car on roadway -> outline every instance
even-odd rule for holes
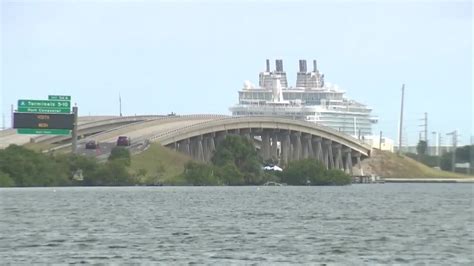
[[[99,148],[99,144],[98,142],[94,140],[92,140],[88,141],[85,145],[85,148],[88,149],[95,149]]]
[[[127,136],[119,136],[117,140],[117,146],[130,146],[131,144],[131,139]]]

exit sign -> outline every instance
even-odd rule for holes
[[[68,101],[45,100],[31,100],[22,99],[18,100],[18,108],[48,108],[53,109],[70,108],[70,102]]]
[[[65,129],[33,129],[19,128],[21,129],[17,129],[17,133],[20,134],[32,134],[51,135],[70,135],[71,130]]]
[[[56,100],[69,101],[71,100],[71,96],[63,95],[49,95],[48,98],[48,100]]]

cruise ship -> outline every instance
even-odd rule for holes
[[[325,82],[325,76],[317,69],[317,61],[313,59],[313,70],[308,72],[306,60],[299,60],[299,69],[295,87],[288,86],[287,75],[283,68],[283,60],[279,59],[275,60],[275,71],[270,71],[270,60],[266,59],[266,71],[260,73],[258,87],[246,80],[242,89],[238,91],[239,101],[237,105],[230,107],[233,116],[277,116],[300,120],[304,120],[331,127],[339,131],[360,139],[372,135],[372,124],[377,123],[377,118],[371,115],[372,109],[365,105],[354,100],[348,99],[344,96],[345,91],[341,90],[335,85]]]

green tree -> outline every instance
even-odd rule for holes
[[[11,179],[9,175],[1,171],[0,172],[0,187],[11,187],[15,186],[15,182]]]
[[[14,182],[18,186],[61,186],[70,184],[67,172],[64,171],[65,168],[61,166],[53,156],[43,154],[15,145],[10,145],[5,149],[0,151],[0,171],[8,175]]]
[[[418,156],[419,155],[425,155],[427,150],[427,142],[423,140],[420,140],[418,143],[416,148]]]
[[[352,180],[350,176],[342,171],[338,169],[331,169],[326,171],[327,180],[330,182],[323,185],[344,185],[351,184]]]
[[[409,157],[430,167],[434,167],[438,166],[440,157],[439,156],[425,155],[420,155],[413,153],[405,153],[405,156]]]
[[[222,184],[227,185],[241,185],[245,184],[244,176],[243,175],[239,170],[233,163],[230,162],[226,164],[225,165],[216,167],[215,172],[216,177],[217,177]]]
[[[258,155],[256,150],[251,140],[245,137],[229,135],[222,142],[217,145],[212,161],[217,167],[223,167],[230,164],[234,164],[235,166],[242,175],[244,180],[244,184],[250,185],[251,184],[258,184],[261,178],[262,171],[261,170],[261,159]],[[239,179],[235,181],[230,183],[239,183]],[[234,175],[235,177],[240,178],[240,175]],[[225,181],[229,183],[229,180]]]
[[[218,185],[218,181],[215,175],[214,176],[214,171],[213,166],[206,164],[198,163],[193,161],[189,161],[185,166],[185,169],[183,174],[185,179],[189,184],[197,186],[212,185]]]
[[[313,159],[304,159],[306,160],[292,161],[289,163],[287,168],[280,174],[282,182],[292,185],[346,185],[351,183],[351,179],[349,175],[346,174],[342,171],[336,169],[330,170],[326,170],[322,163]]]
[[[443,170],[447,171],[451,171],[452,169],[452,152],[446,152],[441,156],[440,163],[440,168]]]
[[[127,149],[123,147],[114,147],[111,151],[111,153],[108,159],[109,161],[116,160],[121,160],[126,166],[130,166],[131,162],[131,158],[130,151]]]
[[[474,158],[474,145],[465,145],[467,146],[460,147],[456,149],[456,161],[461,163],[468,162],[473,162]]]
[[[103,168],[105,168],[105,175],[106,185],[117,186],[121,186],[130,185],[132,184],[130,176],[127,169],[123,163],[122,164],[122,160],[113,160],[108,162],[103,165]]]
[[[88,186],[97,185],[95,180],[98,176],[97,173],[101,165],[93,158],[79,155],[71,154],[66,155],[58,156],[58,159],[64,162],[68,169],[67,171],[71,177],[78,170],[82,171],[83,177],[83,181],[76,181],[77,184],[84,185]]]
[[[323,165],[319,162],[313,159],[304,159],[306,160],[291,161],[282,173],[282,182],[292,185],[306,185],[310,184],[315,185],[320,184],[322,180],[327,177],[324,174],[325,169]]]
[[[466,146],[460,147],[455,150],[456,163],[462,163],[469,162],[471,165],[471,169],[473,168],[474,164],[474,145],[468,145]],[[440,167],[442,170],[451,171],[452,169],[452,158],[453,152],[451,151],[452,152],[447,152],[442,155],[440,161]]]

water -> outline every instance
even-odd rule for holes
[[[0,263],[143,263],[182,264],[186,263],[223,264],[305,264],[320,263],[369,264],[379,263],[412,264],[416,263],[449,265],[458,264],[472,264],[474,260],[474,231],[473,184],[372,184],[341,187],[166,187],[32,188],[0,189]]]

